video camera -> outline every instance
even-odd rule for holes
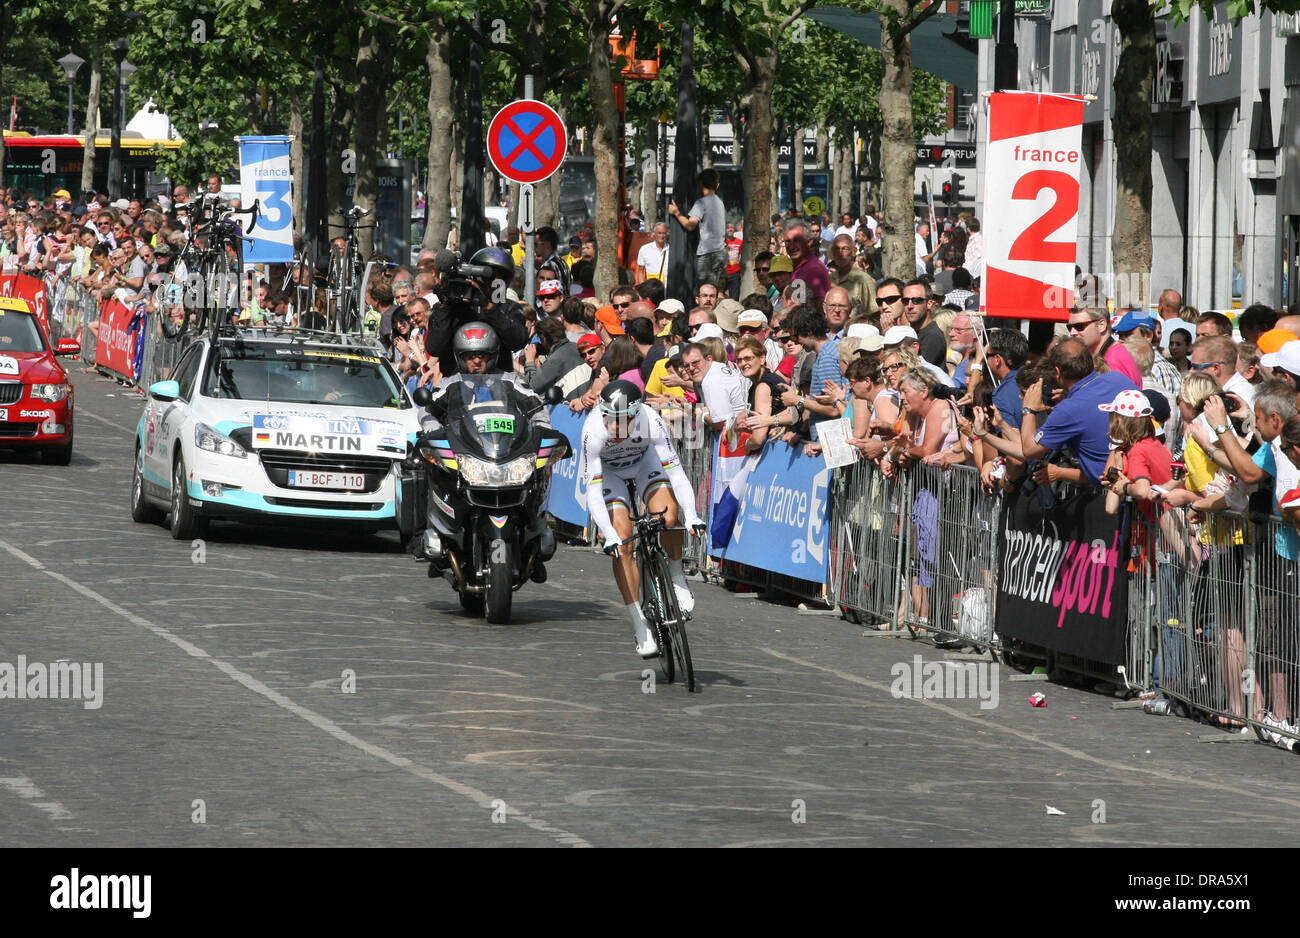
[[[483,288],[494,278],[495,274],[491,267],[466,263],[459,253],[441,249],[435,256],[434,269],[439,275],[441,282],[439,291],[444,300],[476,304],[484,300]]]

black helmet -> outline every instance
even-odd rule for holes
[[[509,286],[514,276],[514,264],[511,252],[495,246],[489,246],[481,249],[472,256],[470,263],[474,265],[488,267],[494,271],[493,279],[503,280]]]
[[[486,323],[479,321],[464,324],[458,329],[453,340],[453,351],[457,361],[463,365],[462,355],[467,352],[482,352],[487,355],[489,366],[495,365],[497,360],[499,341],[495,331]]]
[[[642,406],[642,393],[636,385],[626,380],[616,380],[607,384],[601,393],[598,406],[601,413],[607,417],[613,417],[630,422],[636,417]]]

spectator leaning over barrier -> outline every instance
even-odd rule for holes
[[[1062,341],[1050,351],[1049,358],[1055,373],[1055,384],[1062,396],[1040,429],[1039,420],[1044,412],[1043,381],[1038,381],[1026,391],[1022,409],[1021,446],[1024,457],[1029,460],[1041,460],[1058,450],[1068,450],[1079,462],[1083,480],[1097,486],[1110,454],[1107,415],[1097,409],[1099,404],[1111,401],[1122,390],[1139,390],[1138,386],[1124,374],[1116,372],[1098,373],[1093,368],[1093,353],[1083,339],[1071,338]],[[1071,314],[1072,320],[1085,318],[1081,310]]]
[[[751,452],[760,450],[769,436],[769,427],[780,427],[779,417],[786,408],[780,399],[781,387],[785,384],[780,376],[769,370],[766,365],[766,350],[758,340],[750,335],[740,338],[736,348],[736,366],[749,383],[747,409],[738,417],[736,425],[738,430],[747,430],[751,433],[746,442],[746,449]],[[778,430],[774,437],[779,437],[783,431]]]
[[[1261,356],[1260,365],[1272,378],[1286,382],[1297,394],[1297,401],[1300,402],[1300,342],[1293,339],[1282,344],[1273,352]]]
[[[682,360],[687,373],[694,383],[699,399],[707,412],[705,419],[716,430],[724,429],[745,410],[747,394],[743,375],[725,361],[725,353],[720,361],[716,350],[700,344],[700,339],[714,338],[721,344],[721,329],[715,324],[709,323],[696,330],[697,341],[688,344],[683,351]]]
[[[529,387],[540,394],[557,384],[566,397],[591,379],[591,370],[574,341],[578,337],[568,334],[560,320],[553,317],[542,317],[537,324],[538,344],[529,343],[524,349],[525,361],[524,365],[525,381]],[[545,356],[545,361],[539,364],[539,354]]]
[[[986,372],[995,384],[992,399],[993,406],[999,411],[1006,422],[1017,429],[1020,427],[1022,402],[1021,395],[1015,379],[1027,359],[1028,341],[1019,330],[1001,328],[989,330],[985,356]]]
[[[1255,388],[1237,373],[1237,345],[1227,336],[1207,336],[1197,340],[1192,347],[1190,369],[1211,375],[1225,393],[1238,395],[1249,407],[1253,405]]]
[[[813,308],[805,307],[795,315],[790,329],[805,350],[815,355],[811,370],[808,393],[804,394],[796,388],[788,388],[782,396],[783,404],[793,408],[801,415],[808,413],[813,440],[817,438],[815,424],[821,420],[839,418],[838,409],[825,394],[829,384],[844,385],[839,363],[839,339],[828,337],[828,324],[825,315]]]

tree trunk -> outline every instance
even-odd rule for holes
[[[826,127],[823,125],[816,128],[816,168],[819,170],[824,170],[828,168],[828,157],[829,135]]]
[[[1147,0],[1113,0],[1112,16],[1121,34],[1122,42],[1114,79],[1115,94],[1111,120],[1116,149],[1116,211],[1112,240],[1112,264],[1117,274],[1140,275],[1136,277],[1117,277],[1117,283],[1147,284],[1152,264],[1151,213],[1152,194],[1150,97],[1155,73],[1155,17]],[[1116,297],[1116,302],[1146,306],[1151,300],[1149,288],[1144,288],[1141,296]]]
[[[103,53],[98,51],[92,58],[91,63],[90,84],[86,114],[81,185],[82,193],[93,188],[95,161],[95,139],[98,127],[102,77]]]
[[[328,223],[332,225],[342,224],[342,214],[348,207],[347,188],[350,174],[354,173],[355,151],[349,152],[353,120],[351,96],[347,94],[342,84],[332,82],[333,99],[329,117],[330,151],[327,155],[326,188],[326,206]],[[336,229],[327,229],[332,233],[336,233]]]
[[[701,145],[700,150],[701,160],[700,164],[701,169],[712,168],[714,164],[711,148],[711,137],[708,113],[702,112],[700,116],[700,137]]]
[[[364,21],[359,28],[356,64],[356,91],[354,95],[354,143],[356,166],[356,179],[353,204],[373,212],[377,203],[377,187],[376,164],[380,104],[383,100],[381,53],[377,24]],[[366,258],[373,252],[375,228],[362,228],[358,233],[359,252]]]
[[[297,231],[301,234],[305,233],[305,218],[304,214],[305,192],[302,182],[305,178],[304,140],[305,132],[302,94],[297,88],[289,88],[290,106],[290,119],[289,123],[291,171],[296,182],[292,192],[292,209]]]
[[[658,198],[659,176],[658,147],[658,122],[650,122],[645,125],[644,142],[642,149],[642,170],[641,207],[645,217],[645,231],[650,234],[658,220]]]
[[[795,211],[803,215],[803,197],[804,175],[803,146],[804,131],[802,127],[795,127],[791,134],[791,173],[792,177],[791,196],[791,207]]]
[[[596,202],[595,232],[597,244],[601,246],[596,262],[595,288],[597,296],[603,301],[618,283],[619,204],[617,132],[619,120],[615,99],[609,44],[613,4],[606,0],[588,0],[588,79],[594,118],[592,141],[595,160]]]
[[[756,281],[751,260],[757,254],[768,249],[772,207],[775,203],[776,167],[778,163],[775,157],[771,108],[777,62],[777,53],[774,42],[768,49],[753,55],[753,65],[747,72],[741,107],[745,118],[747,138],[742,169],[748,199],[745,212],[741,296],[754,292]]]
[[[837,224],[836,220],[845,212],[851,212],[852,189],[854,161],[852,130],[847,141],[837,141],[837,162],[835,208],[832,218],[832,226]]]
[[[431,131],[427,154],[426,225],[422,243],[422,248],[437,250],[445,247],[450,226],[450,203],[446,197],[450,189],[450,153],[452,142],[450,128],[453,122],[451,70],[451,36],[440,16],[431,21],[431,34],[426,55],[426,62],[429,74],[429,87],[427,108]]]
[[[913,74],[910,35],[897,36],[909,20],[909,0],[881,0],[883,72],[880,99],[880,108],[884,123],[881,151],[884,256],[883,267],[886,275],[911,280],[915,270],[914,228],[915,144],[912,102]]]

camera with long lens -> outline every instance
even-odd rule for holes
[[[485,285],[491,281],[495,274],[491,267],[467,263],[459,253],[444,250],[437,253],[434,264],[435,270],[440,276],[441,282],[437,292],[443,302],[455,302],[478,305],[486,299],[484,292]]]

